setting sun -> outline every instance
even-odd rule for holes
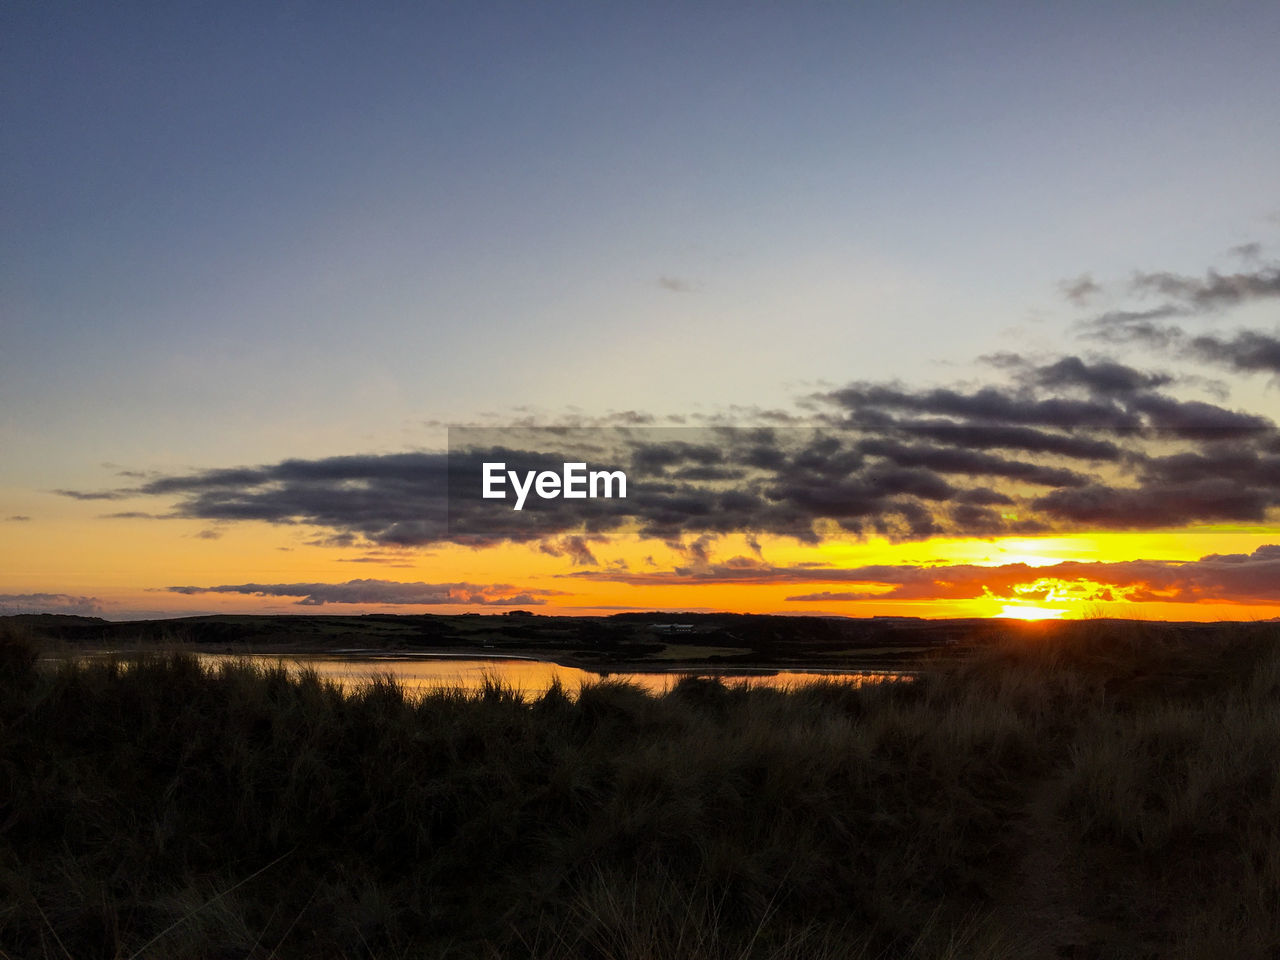
[[[1012,604],[1007,604],[1002,607],[999,617],[1032,621],[1064,619],[1066,610],[1032,606]]]

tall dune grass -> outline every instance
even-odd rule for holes
[[[831,682],[785,691],[687,679],[660,697],[614,681],[526,698],[494,681],[474,694],[450,689],[414,698],[386,678],[351,694],[311,674],[230,662],[209,670],[188,654],[39,666],[29,638],[0,637],[0,948],[11,958],[523,957],[536,958],[981,958],[1055,956],[1265,957],[1280,940],[1280,666],[1274,625],[1232,628],[1197,646],[1144,637],[1142,625],[1105,624],[1052,645],[1028,632],[908,683],[857,687]]]

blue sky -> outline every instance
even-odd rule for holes
[[[973,358],[999,351],[1081,351],[1073,322],[1132,298],[1124,286],[1136,270],[1198,275],[1248,264],[1232,247],[1253,242],[1264,262],[1280,243],[1278,6],[1270,3],[872,4],[341,4],[8,4],[0,16],[3,231],[0,235],[0,488],[12,493],[105,483],[115,469],[171,471],[441,446],[439,423],[631,410],[673,414],[788,405],[812,390],[873,378],[932,384],[988,376]],[[1104,287],[1094,304],[1068,303],[1059,285],[1086,273]],[[1275,315],[1267,303],[1243,303],[1235,320],[1264,327]],[[1274,391],[1254,379],[1241,395],[1274,411]]]

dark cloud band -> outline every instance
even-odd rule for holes
[[[168,587],[169,592],[187,595],[202,594],[237,594],[260,597],[296,598],[296,603],[305,606],[339,604],[431,606],[440,605],[523,606],[544,604],[547,596],[557,595],[558,591],[538,589],[517,589],[510,584],[481,585],[466,583],[444,583],[402,582],[374,579],[359,579],[340,583],[296,583],[219,585],[206,587],[188,586]]]

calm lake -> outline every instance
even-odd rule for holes
[[[366,650],[340,654],[280,656],[258,655],[244,657],[202,653],[197,655],[212,666],[225,661],[247,660],[269,666],[281,662],[293,669],[310,669],[325,678],[339,682],[345,689],[358,689],[376,676],[393,676],[406,690],[427,691],[444,687],[458,687],[468,690],[479,690],[487,678],[492,678],[531,697],[544,692],[556,679],[568,691],[576,691],[581,684],[607,678],[627,681],[659,694],[685,676],[717,676],[728,682],[746,681],[757,686],[787,687],[820,681],[838,680],[858,685],[906,679],[910,677],[902,673],[781,670],[729,670],[709,668],[635,672],[620,671],[596,672],[532,659],[425,656],[385,655]]]

